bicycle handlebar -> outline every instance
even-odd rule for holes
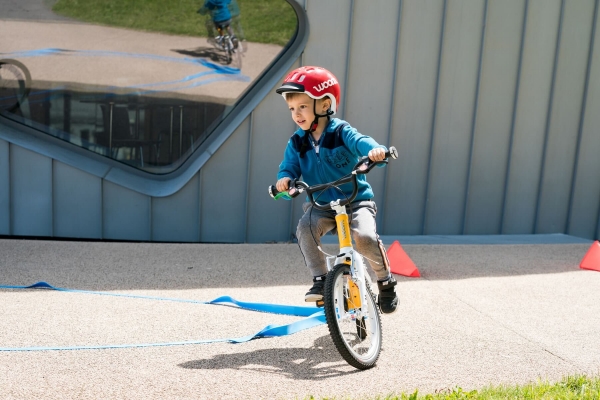
[[[318,210],[326,210],[330,208],[329,204],[319,204],[314,197],[315,192],[321,192],[329,188],[339,186],[346,183],[353,183],[353,191],[349,198],[341,200],[339,204],[343,206],[352,202],[356,197],[358,193],[358,185],[357,176],[360,174],[366,174],[372,170],[375,166],[388,163],[388,158],[397,159],[398,153],[395,147],[391,146],[385,154],[386,159],[379,161],[372,161],[366,156],[362,157],[354,167],[351,173],[335,181],[327,183],[310,186],[304,182],[295,179],[290,181],[288,192],[279,192],[274,185],[269,186],[268,190],[271,197],[277,199],[284,197],[289,199],[294,198],[303,192],[306,191],[310,201]]]

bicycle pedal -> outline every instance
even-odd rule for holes
[[[317,300],[316,302],[316,306],[319,307],[324,307],[324,301],[322,300]]]

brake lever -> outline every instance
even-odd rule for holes
[[[368,157],[364,157],[365,159],[358,162],[356,169],[355,167],[356,174],[366,174],[372,170],[376,165],[383,164],[387,164],[389,161],[386,159],[379,161],[371,161]]]
[[[354,168],[357,174],[365,174],[371,171],[371,169],[377,165],[382,164],[389,164],[389,158],[397,159],[398,155],[397,149],[393,146],[391,146],[385,155],[386,159],[379,161],[371,161],[367,156],[363,156],[358,162]]]
[[[288,194],[291,198],[295,198],[296,197],[304,191],[305,190],[301,187],[297,187],[297,179],[293,179],[295,180],[290,181],[288,192]]]

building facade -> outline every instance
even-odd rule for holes
[[[169,104],[162,98],[139,101],[141,83],[135,85],[136,103],[126,103],[129,148],[115,151],[117,111],[121,101],[132,93],[96,97],[100,89],[78,91],[86,96],[63,96],[50,107],[36,106],[34,94],[43,97],[46,90],[53,90],[55,100],[62,82],[36,87],[20,105],[30,114],[16,115],[6,107],[0,114],[0,235],[15,236],[147,241],[255,243],[292,240],[303,202],[272,201],[266,190],[274,182],[286,143],[295,128],[284,101],[273,91],[287,71],[302,65],[320,65],[334,72],[342,86],[342,99],[338,116],[383,144],[396,146],[400,158],[368,175],[378,203],[378,231],[384,235],[441,235],[563,233],[589,239],[600,238],[600,41],[598,37],[598,0],[356,0],[302,1],[290,3],[297,16],[297,28],[290,42],[276,51],[273,60],[255,71],[251,69],[251,42],[240,69],[250,79],[233,100],[222,100],[218,92],[176,97]],[[50,68],[43,57],[65,57],[16,40],[1,43],[0,58],[14,60],[30,66],[33,82]],[[44,128],[39,120],[51,125],[56,112],[73,117],[92,101],[97,121],[111,132],[109,148],[86,138],[88,127],[73,128],[77,122]],[[116,49],[90,49],[99,61],[122,55]],[[151,137],[141,147],[132,131],[140,124]],[[204,136],[185,133],[187,125],[203,126]],[[174,163],[158,164],[166,152],[180,156]],[[174,62],[173,57],[190,58],[184,50],[159,62]],[[221,80],[226,72],[214,68],[210,73]],[[217,118],[198,118],[216,109]],[[37,111],[41,119],[27,122]],[[118,82],[118,71],[107,77]],[[125,38],[120,32],[113,43]],[[76,80],[77,70],[68,73]],[[155,128],[163,123],[162,133]]]

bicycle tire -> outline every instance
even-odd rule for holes
[[[361,295],[362,301],[367,301],[368,315],[362,317],[357,309],[348,307],[348,292],[347,281],[350,277],[350,267],[345,264],[338,264],[328,273],[325,284],[324,297],[324,310],[329,331],[335,346],[346,362],[356,368],[363,370],[374,367],[380,355],[382,338],[381,320],[374,296],[368,284],[366,297]]]
[[[243,51],[239,41],[236,37],[232,40],[233,48],[232,61],[231,63],[232,67],[236,68],[240,70],[242,69],[242,53]]]
[[[0,59],[0,109],[11,112],[16,110],[26,98],[29,92],[31,84],[31,76],[29,71],[22,62],[12,59]]]
[[[232,58],[233,50],[231,40],[228,36],[227,38],[226,36],[225,45],[226,65],[227,65],[231,64],[233,57]]]

